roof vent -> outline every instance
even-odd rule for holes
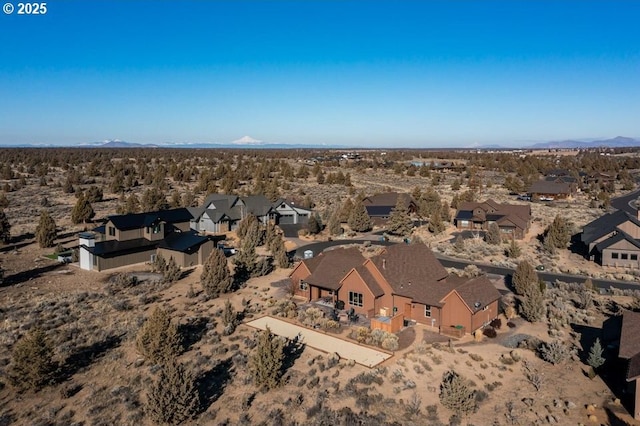
[[[481,302],[477,301],[479,302],[475,302],[474,305],[475,308],[479,308],[481,306]]]

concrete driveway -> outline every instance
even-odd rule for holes
[[[268,326],[272,333],[289,339],[293,339],[300,335],[303,343],[313,348],[329,353],[335,352],[343,359],[349,359],[353,360],[357,363],[371,368],[390,358],[391,355],[377,350],[362,346],[319,332],[295,325],[290,323],[273,317],[266,316],[247,323],[247,325],[263,330]]]

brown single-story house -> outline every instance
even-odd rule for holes
[[[384,224],[389,218],[393,209],[396,207],[399,197],[411,215],[417,211],[417,206],[410,194],[393,192],[389,192],[366,197],[362,201],[368,214],[374,223],[380,225]]]
[[[329,296],[333,301],[343,301],[345,308],[370,318],[403,316],[405,320],[413,321],[440,329],[451,327],[462,328],[468,333],[480,328],[497,317],[500,294],[485,276],[469,279],[449,275],[428,247],[423,244],[396,244],[385,248],[380,254],[366,260],[356,248],[340,248],[325,252],[315,258],[302,260],[290,275],[297,294],[310,300]]]
[[[461,202],[455,216],[454,223],[459,230],[482,230],[486,231],[491,223],[496,223],[504,237],[510,239],[523,239],[529,228],[531,219],[531,209],[530,205],[503,204],[498,203],[491,199],[481,202]]]
[[[534,182],[530,187],[528,191],[532,198],[533,199],[546,200],[553,200],[570,198],[574,196],[578,186],[574,183],[569,183],[559,179],[549,181],[545,179]]]

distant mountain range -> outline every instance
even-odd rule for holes
[[[299,144],[269,143],[249,137],[248,135],[234,141],[226,143],[210,143],[188,142],[144,144],[124,141],[116,139],[77,145],[55,144],[19,144],[3,145],[7,147],[38,147],[43,148],[47,147],[86,148],[155,148],[210,149],[232,148],[245,149],[364,149],[368,147],[327,144]],[[427,149],[484,149],[491,150],[514,149],[582,149],[605,147],[605,148],[640,147],[640,139],[618,136],[610,139],[586,140],[571,140],[544,142],[525,146],[509,146],[493,144],[457,148],[453,147],[430,147]],[[419,147],[374,147],[378,149],[391,149],[395,148],[420,149]]]
[[[249,136],[245,136],[241,138],[228,143],[170,143],[144,144],[129,142],[118,140],[111,140],[100,142],[79,145],[79,147],[98,148],[179,148],[202,149],[228,148],[251,149],[293,149],[326,148],[346,148],[346,146],[336,145],[319,145],[297,144],[269,143],[255,139]]]
[[[627,137],[618,136],[610,139],[606,139],[590,141],[569,140],[539,143],[526,147],[532,149],[561,149],[584,148],[592,148],[605,147],[609,148],[632,147],[640,146],[640,140]]]

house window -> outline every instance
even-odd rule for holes
[[[108,226],[108,235],[111,236],[115,236],[116,232],[115,234],[115,227],[110,226],[109,228]]]
[[[616,252],[612,252],[611,254],[611,258],[613,259],[617,259],[619,258],[619,254]]]
[[[621,253],[621,260],[628,260],[628,254],[626,253]]]
[[[637,261],[638,259],[638,255],[636,254],[630,254],[630,260],[632,260]]]
[[[352,306],[362,307],[363,305],[363,294],[350,291],[349,294],[349,305]]]
[[[425,305],[425,317],[431,317],[432,313],[431,310],[431,306],[429,305]]]
[[[299,289],[303,291],[309,290],[308,289],[308,284],[302,280],[300,280],[299,285]]]

